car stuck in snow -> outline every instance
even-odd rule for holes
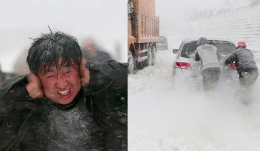
[[[200,37],[186,37],[188,38],[184,38],[179,48],[180,49],[175,49],[174,48],[173,53],[177,55],[173,63],[173,69],[172,74],[173,80],[172,82],[174,87],[181,84],[181,85],[185,83],[194,84],[199,87],[196,88],[201,88],[203,79],[201,74],[202,70],[202,65],[201,61],[195,61],[195,55],[197,47],[197,42]],[[236,46],[234,42],[232,40],[223,38],[221,37],[206,37],[208,41],[209,44],[214,46],[217,48],[217,52],[220,57],[219,60],[221,67],[221,71],[220,82],[224,80],[224,83],[228,83],[230,86],[230,83],[235,84],[239,83],[238,82],[238,75],[236,71],[236,67],[234,63],[233,63],[229,66],[228,67],[224,66],[224,62],[229,55],[236,50]]]

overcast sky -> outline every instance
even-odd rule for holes
[[[253,0],[214,0],[216,1],[210,0],[183,0],[179,1],[175,0],[157,0],[155,1],[156,7],[156,15],[160,17],[160,32],[162,35],[169,36],[176,33],[183,34],[186,32],[192,34],[190,30],[187,25],[190,23],[186,21],[188,17],[188,12],[193,13],[197,12],[201,10],[207,10],[214,11],[222,9],[230,9],[235,7],[236,8],[248,5],[251,1],[255,1]]]
[[[0,60],[2,71],[7,72],[12,71],[12,67],[15,61],[22,51],[28,48],[32,41],[28,38],[35,38],[41,35],[41,33],[48,33],[49,31],[48,25],[54,31],[62,31],[72,35],[77,38],[81,45],[84,37],[93,37],[99,45],[111,53],[114,57],[118,57],[115,51],[118,44],[121,51],[119,61],[126,62],[127,38],[127,0],[114,0],[110,1],[102,0],[43,0],[0,0],[0,18],[1,22],[0,27]]]
[[[216,1],[208,0],[184,0],[180,1],[174,0],[156,0],[156,8],[158,13],[170,11],[170,12],[167,13],[173,12],[175,13],[179,11],[184,11],[184,10],[193,8],[198,9],[204,10],[205,9],[217,9],[221,7],[222,7],[226,0],[220,0]]]
[[[216,10],[224,6],[226,0],[210,1],[212,0],[184,0],[180,1],[174,0],[156,0],[156,13],[160,18],[160,23],[161,29],[160,33],[163,35],[168,36],[172,34],[173,33],[181,33],[185,32],[190,29],[186,29],[187,22],[186,21],[188,12],[203,10]]]

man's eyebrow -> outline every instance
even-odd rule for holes
[[[60,65],[60,69],[70,67],[74,65],[70,64],[67,63],[65,64],[61,66]]]
[[[65,63],[61,66],[60,67],[60,68],[73,67],[77,66],[78,65],[74,62],[68,63],[69,62]]]
[[[44,71],[44,75],[45,75],[51,72],[56,72],[54,70],[48,69]]]

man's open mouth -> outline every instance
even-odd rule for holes
[[[69,89],[64,91],[58,92],[58,93],[62,95],[67,95],[69,93]]]

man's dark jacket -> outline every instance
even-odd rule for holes
[[[241,47],[240,47],[228,57],[225,62],[226,65],[233,63],[235,61],[236,66],[237,70],[238,73],[241,74],[241,72],[245,72],[253,70],[258,70],[258,68],[254,60],[254,56],[251,50]]]
[[[125,64],[114,61],[108,61],[101,64],[88,61],[86,66],[90,71],[90,78],[89,85],[84,89],[86,100],[86,106],[97,124],[111,134],[121,139],[126,145],[127,140],[127,65]],[[31,119],[33,113],[33,109],[37,106],[37,102],[42,99],[32,99],[29,95],[25,87],[28,82],[28,75],[11,78],[5,81],[1,84],[0,91],[0,150],[21,150],[20,142],[24,139],[31,123],[35,119]]]

